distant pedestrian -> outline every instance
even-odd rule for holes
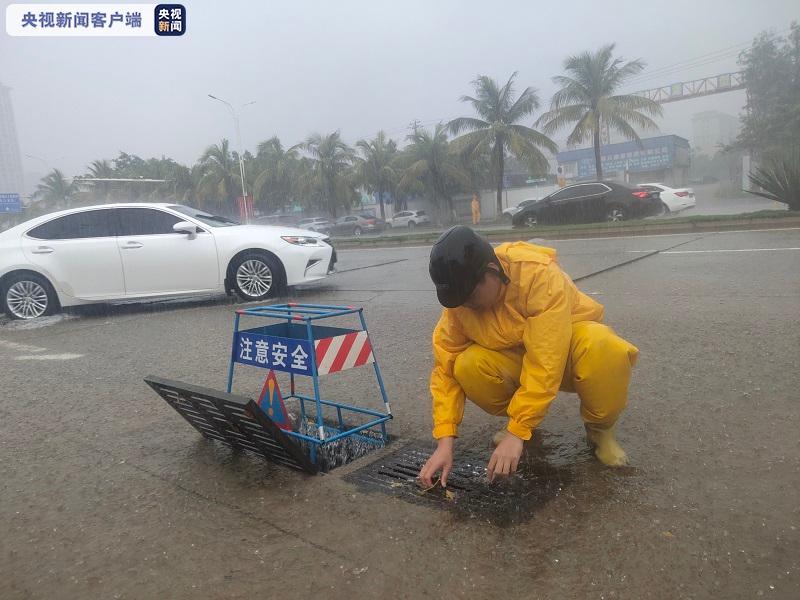
[[[480,201],[477,194],[473,194],[471,203],[472,219],[472,224],[475,225],[479,224],[481,219],[481,210]]]

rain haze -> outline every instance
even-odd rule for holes
[[[116,157],[120,150],[146,157],[166,156],[191,166],[209,145],[225,138],[236,141],[228,110],[207,96],[213,93],[237,106],[256,101],[241,111],[242,145],[253,152],[257,144],[275,134],[288,146],[315,132],[325,133],[339,129],[350,144],[381,129],[402,142],[413,119],[427,125],[471,112],[458,98],[473,91],[469,83],[480,73],[502,81],[518,70],[518,91],[529,85],[539,90],[542,111],[555,89],[550,77],[561,73],[565,56],[614,42],[625,59],[642,58],[647,64],[645,72],[627,85],[625,92],[737,70],[736,55],[762,30],[784,31],[800,14],[797,2],[788,0],[760,2],[615,2],[612,8],[595,3],[467,2],[187,2],[187,34],[177,38],[23,38],[0,35],[0,81],[11,88],[20,146],[23,162],[26,189],[31,190],[47,166],[61,168],[68,176],[84,173],[91,160]],[[660,132],[691,138],[691,114],[712,109],[738,116],[744,105],[743,90],[664,106]],[[695,58],[691,67],[667,68]],[[564,131],[554,136],[563,148]]]
[[[0,64],[0,600],[308,598],[800,600],[800,0],[574,0],[570,2],[491,0],[177,0],[183,4],[20,3],[1,3]]]

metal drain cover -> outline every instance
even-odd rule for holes
[[[519,523],[533,516],[537,509],[559,495],[572,479],[572,473],[568,469],[553,466],[535,456],[524,456],[516,475],[488,484],[486,468],[492,450],[457,450],[456,461],[448,478],[447,493],[439,485],[426,492],[419,487],[417,473],[434,450],[428,442],[414,441],[347,475],[344,479],[367,491],[379,491],[407,501],[449,510],[462,517],[486,520],[496,525],[505,526]]]
[[[144,381],[187,421],[205,437],[219,441],[235,449],[254,453],[272,462],[294,469],[313,474],[317,472],[317,466],[310,462],[303,449],[281,430],[259,407],[253,400],[224,392],[149,375]]]

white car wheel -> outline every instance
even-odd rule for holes
[[[57,301],[50,285],[41,277],[32,274],[30,275],[22,275],[12,278],[4,289],[3,302],[5,312],[10,318],[29,320],[55,312]]]
[[[264,299],[274,294],[278,287],[278,270],[272,258],[266,255],[254,254],[247,254],[239,260],[234,270],[234,284],[236,292],[245,301]]]

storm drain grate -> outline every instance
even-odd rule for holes
[[[317,467],[309,461],[302,448],[279,429],[271,419],[252,400],[223,392],[149,375],[144,381],[164,400],[205,437],[219,441],[235,449],[254,453],[272,462],[309,473],[317,473]]]
[[[417,474],[434,449],[426,442],[412,442],[344,477],[366,491],[379,491],[407,501],[449,510],[462,517],[479,519],[503,526],[519,523],[534,515],[537,509],[559,495],[572,478],[570,471],[550,465],[534,456],[523,460],[516,476],[488,484],[486,468],[492,450],[474,451],[458,451],[453,468],[448,478],[447,493],[438,485],[431,490],[423,491],[417,482]]]

